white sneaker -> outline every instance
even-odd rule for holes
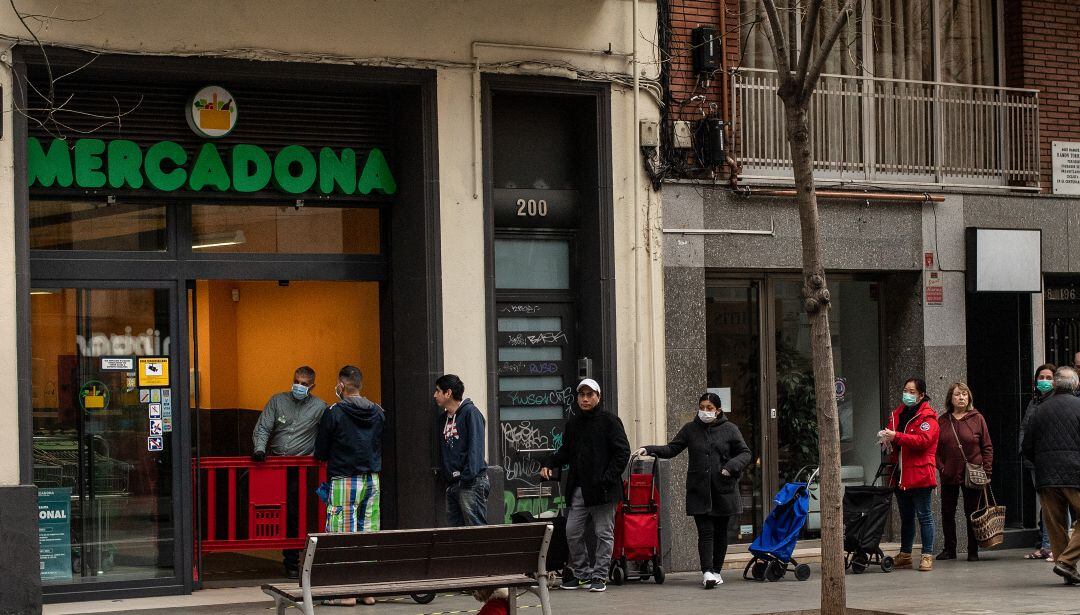
[[[717,572],[713,573],[712,573],[717,585],[723,584],[723,580],[721,576],[721,573]]]
[[[705,589],[713,589],[718,583],[717,577],[714,573],[710,572],[704,572],[702,584]]]

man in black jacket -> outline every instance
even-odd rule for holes
[[[1080,574],[1076,567],[1080,554],[1080,519],[1074,521],[1072,539],[1067,538],[1069,508],[1080,512],[1080,400],[1074,395],[1080,383],[1076,371],[1069,367],[1060,367],[1054,374],[1054,392],[1040,404],[1038,412],[1029,414],[1024,426],[1023,455],[1034,462],[1036,486],[1042,503],[1044,518],[1056,560],[1053,571],[1070,584],[1080,584]]]
[[[463,398],[465,386],[459,377],[453,374],[445,374],[436,380],[434,400],[442,410],[440,424],[440,472],[447,483],[446,495],[447,521],[450,526],[474,526],[487,524],[486,503],[490,493],[490,483],[484,458],[485,421],[480,411],[469,398]]]
[[[550,480],[553,469],[569,464],[567,489],[570,499],[570,509],[566,529],[573,578],[564,580],[562,589],[588,588],[592,592],[604,592],[613,548],[614,503],[621,498],[621,475],[631,453],[623,424],[617,416],[605,412],[600,408],[601,396],[600,386],[594,379],[581,380],[577,388],[577,405],[580,412],[568,420],[564,429],[563,444],[543,465],[540,478]],[[595,559],[590,563],[585,538],[586,521],[591,518],[594,526],[596,542]]]

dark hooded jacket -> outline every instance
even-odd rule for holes
[[[752,459],[752,454],[736,425],[720,412],[713,423],[705,423],[696,417],[690,422],[684,425],[667,446],[644,446],[649,454],[662,458],[672,458],[688,448],[689,458],[686,481],[686,511],[688,515],[708,514],[722,516],[736,515],[742,512],[741,496],[737,487],[741,472]],[[722,475],[725,468],[730,476]]]
[[[603,410],[602,404],[598,404],[593,410],[586,412],[575,406],[575,415],[568,420],[564,429],[562,446],[544,462],[543,466],[554,470],[568,464],[567,493],[568,501],[579,487],[586,507],[615,502],[622,497],[622,474],[630,456],[629,444],[622,422],[618,417]]]
[[[351,477],[381,471],[381,439],[385,421],[385,413],[379,405],[365,398],[357,396],[343,399],[326,410],[320,421],[314,449],[314,458],[327,462],[328,477]]]
[[[452,418],[445,410],[440,415],[442,420],[438,421],[439,432],[437,436],[440,446],[440,467],[443,478],[450,483],[460,482],[464,485],[470,485],[478,476],[486,474],[487,467],[484,457],[484,443],[486,431],[483,415],[470,399],[466,398],[460,404]]]
[[[1022,452],[1025,458],[1033,461],[1035,469],[1035,486],[1039,489],[1052,487],[1080,489],[1080,399],[1066,392],[1056,391],[1043,400],[1036,412],[1028,414],[1024,422],[1024,433]]]

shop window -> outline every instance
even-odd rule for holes
[[[176,389],[170,386],[168,357],[170,352],[169,291],[162,289],[38,289],[31,290],[32,407],[33,417],[33,481],[38,488],[41,516],[41,577],[46,584],[169,577],[174,575],[172,455],[172,415]],[[140,387],[139,358],[154,357],[164,380],[155,380],[153,388]]]
[[[326,254],[379,254],[381,250],[380,212],[377,208],[305,206],[225,205],[193,205],[192,210],[192,250],[196,253]]]
[[[521,239],[498,239],[494,242],[496,285],[496,289],[533,289],[537,290],[568,289],[570,285],[569,243],[565,240]]]
[[[37,250],[141,251],[163,251],[167,249],[166,230],[166,210],[164,206],[133,203],[114,203],[82,201],[32,200],[29,207],[30,248]]]

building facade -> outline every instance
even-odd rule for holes
[[[248,536],[268,512],[248,501],[230,461],[252,453],[251,429],[270,395],[288,389],[295,367],[310,364],[318,374],[313,394],[330,401],[338,367],[354,363],[365,372],[364,393],[389,410],[382,477],[383,528],[437,526],[444,517],[441,487],[435,480],[434,379],[455,372],[488,420],[488,462],[502,468],[495,515],[556,510],[563,502],[559,483],[539,480],[539,459],[560,443],[562,424],[573,408],[573,384],[586,374],[602,382],[606,407],[621,416],[635,442],[664,437],[654,409],[664,394],[657,349],[662,345],[659,234],[636,233],[658,217],[658,197],[638,165],[638,121],[658,119],[657,49],[631,32],[655,33],[658,10],[653,2],[562,2],[538,4],[409,1],[390,3],[276,3],[274,7],[122,2],[62,6],[28,1],[2,16],[4,121],[0,151],[0,264],[0,375],[13,400],[0,414],[0,505],[4,543],[19,553],[2,564],[5,602],[32,612],[41,602],[190,592],[200,586],[204,552]]]
[[[951,382],[969,382],[995,442],[994,491],[1007,506],[1011,541],[1026,547],[1037,518],[1033,489],[1019,458],[1016,434],[1031,391],[1034,368],[1045,360],[1071,365],[1077,346],[1074,319],[1075,226],[1071,221],[1078,197],[1062,182],[1065,173],[1053,158],[1079,140],[1075,120],[1080,109],[1075,83],[1063,77],[1080,67],[1077,45],[1068,38],[1080,28],[1080,10],[1071,2],[922,1],[858,3],[826,65],[811,106],[815,169],[832,301],[831,317],[844,484],[870,484],[881,460],[876,438],[907,377],[924,377],[939,413]],[[690,418],[700,392],[717,389],[755,450],[757,464],[740,483],[746,512],[730,533],[733,542],[752,541],[777,487],[817,460],[808,322],[802,309],[800,227],[792,196],[779,190],[793,187],[772,56],[756,2],[673,0],[661,29],[669,32],[670,88],[661,156],[681,172],[663,190],[665,330],[669,432]],[[987,254],[999,251],[1002,263],[1029,260],[1027,285],[989,288],[983,285]],[[708,150],[698,124],[704,117],[724,121],[727,161]],[[691,533],[672,518],[680,567],[692,567]],[[785,31],[796,42],[801,28],[799,11],[789,11]],[[831,22],[842,3],[825,1],[821,13]],[[813,538],[819,525],[813,505],[806,537]],[[717,36],[715,54],[705,54],[710,31]],[[671,484],[669,499],[682,491]]]

